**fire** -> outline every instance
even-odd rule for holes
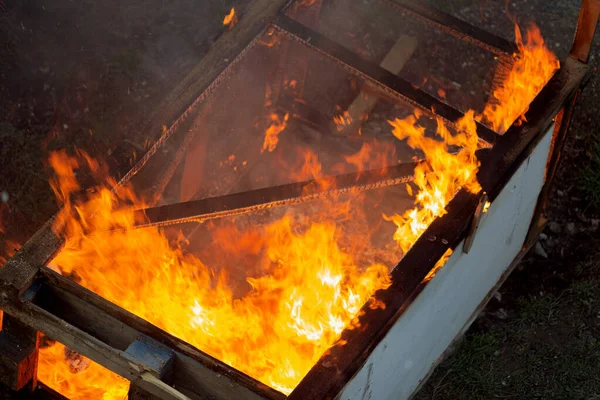
[[[439,271],[443,268],[447,261],[453,253],[452,249],[448,249],[442,256],[435,265],[433,269],[429,272],[423,280],[423,282],[427,282],[434,278]]]
[[[526,35],[526,39],[524,43],[519,27],[515,24],[515,34],[519,52],[514,55],[514,63],[504,83],[492,93],[494,101],[487,104],[480,119],[489,124],[495,130],[500,133],[504,133],[516,119],[525,114],[531,101],[560,66],[559,62],[554,53],[546,47],[539,28],[534,25],[529,29]]]
[[[19,243],[9,239],[6,239],[4,244],[5,248],[3,253],[0,253],[0,267],[2,267],[6,262],[9,259],[18,251],[21,246]]]
[[[482,190],[476,177],[479,165],[475,152],[478,147],[474,110],[469,111],[456,124],[460,132],[452,137],[443,121],[438,119],[437,135],[441,137],[442,141],[424,137],[425,129],[417,124],[421,113],[417,109],[414,115],[401,120],[389,121],[393,128],[393,134],[400,140],[406,139],[409,146],[422,150],[426,159],[416,167],[414,184],[418,190],[415,199],[416,206],[402,215],[383,216],[397,225],[397,230],[394,236],[402,251],[406,252],[436,218],[446,214],[445,207],[460,188],[465,188],[474,194]],[[517,25],[516,30],[519,54],[515,56],[515,62],[506,80],[493,94],[498,103],[488,104],[484,111],[485,119],[491,122],[497,131],[504,133],[516,118],[525,113],[530,102],[558,68],[559,64],[554,54],[546,48],[538,27],[533,26],[527,33],[527,40],[524,44]],[[450,153],[448,146],[458,146],[461,150],[455,154]],[[409,194],[412,194],[413,188],[408,186]]]
[[[385,143],[374,140],[372,141],[365,141],[358,152],[348,156],[344,156],[344,158],[346,165],[336,168],[338,173],[344,173],[347,169],[348,165],[353,166],[356,171],[366,171],[384,167],[398,163],[395,146],[390,143]]]
[[[311,218],[288,211],[282,218],[266,224],[250,226],[241,231],[225,225],[214,228],[210,250],[197,255],[186,252],[179,241],[174,243],[157,227],[136,229],[133,210],[146,206],[126,185],[111,191],[116,182],[108,177],[100,164],[83,153],[79,154],[82,162],[60,152],[51,154],[50,163],[58,176],[50,182],[58,198],[64,206],[53,229],[65,238],[65,246],[51,264],[67,276],[76,270],[82,285],[235,368],[284,393],[290,393],[325,351],[337,343],[343,330],[358,328],[357,316],[374,292],[389,286],[388,266],[370,260],[366,263],[358,258],[368,246],[368,234],[354,233],[349,236],[336,222],[338,215],[352,221],[357,218],[355,210],[334,200],[331,205]],[[416,168],[414,181],[406,188],[415,198],[415,206],[401,215],[383,216],[397,225],[394,237],[401,252],[406,252],[436,218],[446,214],[445,206],[462,187],[476,194],[481,188],[476,178],[479,162],[475,154],[478,147],[474,111],[455,123],[458,132],[452,135],[444,121],[438,119],[437,138],[425,137],[425,128],[418,123],[422,113],[416,111],[406,119],[390,121],[394,136],[423,153],[424,159]],[[526,53],[536,48],[532,43],[542,45],[533,32],[520,47],[522,51],[506,83],[493,94],[502,103],[486,108],[485,117],[507,126],[525,109],[510,102],[506,107],[519,112],[505,111],[506,92],[525,107],[539,89],[516,92],[515,77],[523,72],[522,59],[529,59]],[[275,150],[289,117],[271,113],[261,152]],[[323,168],[315,153],[305,150],[303,165],[294,171],[292,178],[320,177]],[[87,168],[106,183],[92,192],[81,193],[74,171],[80,168]],[[380,159],[377,147],[365,145],[359,153],[345,158],[348,164],[360,169]],[[41,376],[52,380],[52,372],[65,362],[64,349],[46,350],[49,362],[40,366]],[[542,86],[553,67],[532,70],[527,82]],[[119,383],[108,383],[108,377],[92,378],[81,375],[83,381],[101,380],[106,388]],[[451,253],[450,249],[426,279],[431,279]],[[239,268],[239,253],[252,262]],[[371,307],[382,307],[376,301]]]
[[[413,148],[421,150],[425,156],[425,161],[418,164],[415,170],[415,178],[413,182],[418,189],[415,199],[416,206],[401,215],[396,214],[385,218],[394,222],[398,226],[394,237],[403,252],[407,251],[435,219],[446,214],[445,207],[460,188],[465,188],[474,193],[480,192],[481,188],[476,178],[479,163],[474,152],[478,149],[478,140],[473,111],[468,112],[457,124],[461,132],[453,136],[449,132],[443,121],[438,119],[438,125],[437,134],[441,137],[442,141],[424,136],[425,129],[418,124],[419,111],[415,109],[415,114],[401,120],[389,121],[393,128],[393,134],[400,140],[407,139],[407,144]],[[458,146],[462,149],[456,154],[450,153],[449,146]],[[409,194],[413,195],[411,187]]]
[[[491,204],[488,200],[484,205],[483,211],[482,211],[483,213],[487,213],[491,205]]]
[[[67,398],[75,400],[93,399],[114,400],[122,400],[127,398],[129,386],[129,381],[108,370],[84,357],[68,349],[57,341],[46,347],[41,347],[39,351],[38,370],[38,378],[47,385]]]
[[[349,112],[348,111],[344,111],[344,112],[338,115],[334,116],[333,120],[336,125],[336,127],[338,131],[342,131],[343,130],[345,126],[347,126],[351,124],[353,119]]]
[[[238,21],[238,17],[235,13],[235,11],[234,7],[232,7],[229,13],[224,17],[223,24],[224,25],[228,27],[228,29],[232,29]]]
[[[249,250],[258,260],[260,267],[254,275],[247,278],[248,292],[241,294],[235,292],[229,276],[218,266],[209,265],[170,242],[158,228],[131,229],[134,223],[133,208],[117,208],[118,200],[132,202],[136,208],[144,205],[126,188],[112,195],[107,186],[101,188],[83,203],[69,202],[69,194],[80,190],[74,179],[74,169],[82,166],[64,153],[54,153],[49,160],[59,176],[52,182],[56,192],[66,203],[55,228],[66,237],[65,247],[51,263],[66,275],[76,270],[84,286],[234,367],[285,393],[289,393],[323,353],[337,341],[343,329],[352,325],[357,313],[375,291],[389,285],[388,267],[377,263],[360,267],[354,259],[354,252],[341,249],[339,229],[333,221],[313,222],[285,217],[256,230],[252,238]],[[237,245],[232,246],[229,242],[236,239],[230,233],[222,236],[221,250],[241,251]],[[98,163],[86,157],[86,164],[100,176],[102,172]],[[87,231],[94,231],[93,235],[85,236]],[[112,228],[124,228],[120,230],[106,231]]]
[[[271,113],[269,117],[270,119],[270,123],[269,127],[265,130],[265,136],[263,146],[261,152],[267,151],[272,152],[276,149],[279,139],[279,135],[286,127],[287,122],[289,118],[289,113],[287,113],[282,117],[276,113]]]

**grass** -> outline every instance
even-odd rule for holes
[[[468,333],[455,352],[439,366],[425,386],[416,396],[415,400],[436,399],[458,399],[481,400],[497,399],[600,400],[600,262],[600,252],[597,241],[591,249],[597,249],[589,254],[583,262],[573,265],[575,278],[568,288],[560,293],[519,299],[513,316],[504,321],[496,322],[486,331]]]

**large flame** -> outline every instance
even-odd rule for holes
[[[102,178],[106,174],[98,163],[81,152],[82,163],[59,152],[51,154],[50,163],[58,174],[52,185],[63,206],[54,229],[66,238],[66,245],[52,262],[52,266],[68,276],[75,271],[80,284],[241,371],[284,393],[290,393],[326,349],[339,342],[341,330],[358,327],[356,316],[375,291],[389,286],[388,266],[372,261],[365,263],[357,259],[369,242],[357,233],[349,245],[334,216],[344,215],[350,220],[357,217],[347,204],[334,203],[315,219],[289,214],[273,222],[240,231],[225,224],[212,232],[212,246],[206,255],[192,255],[167,237],[161,229],[155,227],[136,229],[133,210],[145,205],[126,185],[112,192],[115,182],[110,179],[94,192],[81,193],[74,171],[84,166]],[[458,133],[452,135],[443,121],[438,120],[437,138],[426,137],[424,128],[419,125],[420,112],[390,122],[395,136],[423,153],[425,160],[417,166],[415,180],[407,189],[415,198],[415,207],[404,213],[386,217],[398,226],[394,238],[403,253],[410,248],[435,218],[444,215],[446,206],[461,187],[475,193],[481,190],[476,178],[479,163],[475,155],[478,143],[474,111],[469,111],[456,125]],[[521,114],[542,85],[549,79],[556,66],[553,57],[550,68],[527,69],[529,90],[523,92],[516,83],[525,70],[521,60],[533,60],[538,53],[549,54],[531,43],[544,47],[533,31],[525,44],[506,83],[493,94],[501,103],[486,108],[485,118],[506,128]],[[322,166],[314,152],[305,151],[303,165],[291,174],[296,179],[321,176]],[[273,151],[288,118],[275,115],[271,119],[262,150]],[[348,164],[361,169],[379,159],[377,146],[364,146],[360,153],[346,158]],[[41,371],[44,382],[53,387],[54,382],[73,378],[51,364],[40,365],[40,370],[54,368],[56,376],[49,381],[49,372]],[[242,252],[253,267],[228,265],[227,257]],[[45,350],[53,364],[65,363],[64,349]],[[246,278],[240,290],[239,277],[226,271],[238,272]],[[443,263],[449,251],[427,278],[431,278]]]
[[[402,215],[383,216],[397,224],[397,230],[394,237],[405,253],[427,228],[434,219],[445,214],[445,207],[460,188],[465,188],[475,194],[482,189],[476,179],[479,163],[475,155],[478,143],[474,111],[470,110],[456,125],[460,132],[452,137],[443,121],[438,119],[437,134],[443,139],[440,141],[425,137],[423,128],[418,125],[419,112],[402,120],[390,121],[395,136],[400,139],[407,139],[410,146],[423,151],[426,160],[417,166],[414,184],[418,189],[415,199],[416,206]],[[515,54],[515,61],[506,79],[493,93],[494,100],[486,106],[483,113],[484,119],[499,132],[505,132],[518,117],[523,118],[530,102],[558,68],[559,64],[554,54],[545,47],[539,28],[533,26],[527,33],[527,42],[523,42],[518,26],[515,26],[519,54]],[[458,146],[461,150],[454,154],[449,151],[449,146]],[[413,189],[410,185],[406,188],[412,195]]]
[[[59,215],[57,228],[67,239],[65,247],[51,263],[63,273],[71,274],[75,269],[84,286],[234,367],[285,393],[289,393],[328,347],[334,344],[344,328],[349,326],[361,307],[375,291],[388,285],[388,267],[375,263],[364,268],[357,265],[351,252],[346,252],[338,245],[339,231],[333,222],[294,222],[287,216],[255,232],[250,243],[261,267],[256,275],[247,279],[250,290],[239,298],[235,295],[228,275],[218,266],[209,266],[171,243],[158,228],[134,229],[133,208],[116,208],[117,202],[125,200],[137,206],[143,205],[126,187],[113,195],[107,187],[100,188],[81,204],[74,204],[68,200],[70,192],[80,189],[74,181],[74,169],[80,164],[60,151],[52,154],[49,161],[59,175],[52,185],[66,205]],[[235,238],[229,233],[222,235],[221,248],[239,252],[244,242]],[[87,165],[100,174],[99,164],[87,157]]]
[[[488,103],[483,112],[483,120],[499,133],[503,133],[521,116],[525,114],[531,101],[560,66],[559,62],[554,53],[546,47],[539,28],[534,25],[527,31],[526,39],[524,43],[519,27],[515,24],[515,34],[519,52],[514,55],[514,63],[503,84],[494,90],[492,96],[494,100]]]

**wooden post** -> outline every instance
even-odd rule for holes
[[[376,105],[380,97],[362,89],[359,94],[350,105],[347,110],[347,116],[350,118],[348,124],[344,126],[337,126],[333,124],[331,130],[341,136],[346,136],[351,132],[357,130]],[[395,75],[399,74],[416,49],[418,43],[416,38],[402,34],[380,63],[381,67]]]
[[[26,391],[33,390],[37,382],[37,367],[39,343],[39,335],[37,331],[27,326],[11,316],[3,314],[3,328],[0,332],[0,382],[13,390],[18,391],[22,389]]]

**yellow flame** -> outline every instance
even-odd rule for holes
[[[271,113],[269,117],[270,119],[270,123],[269,127],[265,130],[265,136],[262,149],[262,153],[266,150],[273,152],[276,148],[279,141],[279,135],[286,127],[287,122],[289,118],[289,113],[287,113],[281,118],[277,113]]]
[[[38,378],[47,385],[69,399],[76,400],[91,400],[95,399],[112,400],[122,400],[127,398],[129,387],[129,381],[82,356],[76,355],[59,342],[55,342],[47,347],[41,347],[39,351],[38,368]]]
[[[224,17],[223,21],[223,25],[227,26],[229,29],[233,28],[238,21],[238,17],[235,13],[235,11],[234,7],[232,7],[229,13]]]
[[[488,103],[484,110],[482,115],[484,122],[489,123],[498,133],[504,133],[513,123],[516,119],[525,114],[531,101],[561,65],[555,55],[546,47],[539,28],[534,25],[529,29],[526,35],[526,39],[524,43],[519,27],[515,24],[515,34],[519,52],[514,55],[514,63],[504,83],[494,91],[492,95],[495,101]]]
[[[51,263],[67,275],[76,270],[84,286],[234,367],[285,393],[289,393],[323,353],[335,343],[344,327],[349,326],[361,307],[377,289],[386,287],[389,283],[387,266],[375,263],[365,268],[358,267],[351,254],[339,248],[337,226],[332,222],[308,223],[300,233],[289,217],[285,217],[259,230],[248,232],[236,241],[232,231],[217,236],[234,251],[239,251],[243,243],[247,243],[260,262],[259,273],[246,279],[250,290],[239,298],[234,295],[229,277],[225,272],[216,273],[220,266],[207,266],[201,260],[174,247],[158,228],[132,229],[135,220],[132,208],[116,208],[117,200],[125,199],[139,206],[143,205],[127,187],[112,195],[107,187],[101,188],[82,204],[69,203],[69,193],[61,185],[78,191],[72,168],[79,165],[63,152],[51,155],[50,162],[60,176],[52,184],[68,205],[59,215],[60,231],[67,239],[64,248]],[[89,166],[98,170],[99,164],[87,158]],[[86,231],[95,231],[94,236],[85,236]],[[123,229],[116,231],[107,230],[118,227]]]
[[[82,200],[72,201],[73,194],[81,191],[73,171],[83,166],[106,178],[106,172],[99,163],[82,153],[83,163],[60,152],[51,154],[50,163],[58,176],[51,182],[57,197],[64,205],[53,228],[66,239],[65,246],[51,263],[66,275],[76,271],[82,285],[239,370],[284,393],[290,393],[323,353],[339,340],[342,330],[359,326],[355,316],[376,290],[386,288],[390,284],[387,267],[376,262],[361,266],[355,259],[359,245],[369,239],[356,234],[350,247],[341,244],[341,231],[329,215],[343,213],[349,219],[355,217],[348,205],[335,203],[315,221],[295,221],[289,215],[264,226],[253,226],[243,231],[227,225],[214,230],[210,257],[195,256],[184,251],[158,228],[135,229],[134,209],[146,206],[126,185],[112,192],[115,181],[107,177],[106,184]],[[446,205],[461,187],[475,193],[482,190],[476,178],[479,162],[474,154],[478,144],[474,112],[470,111],[457,123],[458,133],[452,136],[443,121],[438,121],[437,138],[424,137],[425,130],[418,122],[421,113],[417,112],[402,120],[390,121],[395,137],[424,152],[425,160],[416,167],[414,182],[407,188],[415,197],[415,207],[402,214],[385,217],[397,224],[394,238],[403,252],[407,251],[435,218],[444,215]],[[500,104],[486,108],[485,118],[490,121],[499,120],[504,127],[516,113],[504,110],[505,92],[515,93],[513,73],[506,83],[494,93]],[[258,265],[245,272],[245,289],[240,292],[225,256],[242,252]],[[271,114],[262,150],[275,151],[279,135],[285,128],[288,117]],[[320,177],[322,166],[313,152],[305,151],[303,165],[292,175]],[[57,365],[65,362],[65,357],[58,349],[53,353],[47,350],[49,362],[39,368],[48,380]],[[369,154],[369,147],[363,146],[363,152],[346,158],[347,163],[362,169],[377,158]],[[536,85],[548,80],[553,68],[533,69],[542,76],[528,77]],[[521,45],[520,59],[532,59],[526,52],[538,52],[537,46]],[[522,92],[527,104],[539,89]],[[444,263],[447,253],[426,279],[430,279]],[[525,100],[519,98],[505,107],[512,109],[523,108],[514,104]],[[119,386],[104,375],[104,386]],[[522,73],[521,63],[515,62],[516,75]],[[369,307],[382,307],[376,302],[371,302]],[[63,374],[58,380],[73,378]]]
[[[483,211],[482,211],[483,213],[487,213],[491,205],[491,204],[488,200],[484,205]]]
[[[416,206],[401,215],[396,214],[385,218],[394,222],[397,226],[397,230],[394,236],[402,251],[406,252],[429,226],[434,219],[445,214],[445,207],[460,188],[464,188],[476,194],[481,188],[476,178],[479,162],[475,155],[478,145],[478,140],[473,111],[469,111],[457,124],[462,131],[452,137],[442,120],[438,120],[438,134],[443,140],[438,140],[424,136],[425,128],[418,125],[417,121],[420,114],[416,109],[414,114],[402,120],[389,121],[393,128],[393,134],[400,140],[407,139],[407,144],[413,148],[420,149],[424,153],[426,161],[419,163],[415,169],[415,178],[413,183],[418,189],[415,199]],[[449,146],[459,146],[461,150],[454,154],[450,152]]]

